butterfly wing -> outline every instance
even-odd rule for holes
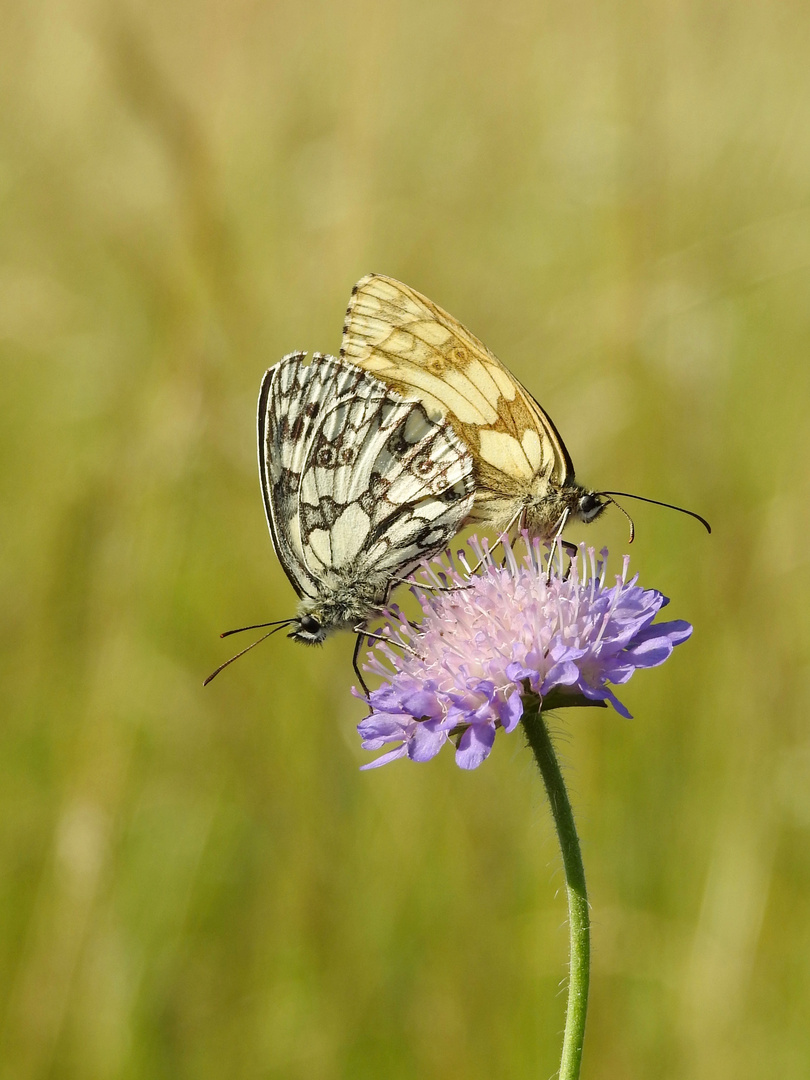
[[[333,404],[318,426],[309,445],[298,494],[303,561],[310,576],[326,583],[351,580],[387,582],[393,577],[406,574],[423,559],[446,546],[470,511],[474,496],[472,456],[444,419],[432,420],[419,402],[405,400],[369,374],[360,372],[364,379]],[[357,370],[335,360],[333,364]]]
[[[479,493],[496,492],[503,496],[521,496],[538,476],[562,486],[573,480],[573,464],[554,425],[536,401],[490,351],[458,321],[418,292],[391,278],[372,274],[361,279],[353,290],[344,326],[341,357],[372,373],[405,396],[419,398],[432,415],[445,415],[474,455]]]
[[[258,450],[260,478],[266,514],[275,551],[291,583],[299,596],[315,596],[318,592],[318,581],[307,568],[301,539],[298,500],[300,484],[311,442],[328,409],[341,397],[350,396],[371,378],[363,371],[316,353],[309,364],[305,363],[306,353],[290,353],[267,371],[263,379],[258,404]]]

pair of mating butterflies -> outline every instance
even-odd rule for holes
[[[569,518],[590,522],[604,510],[606,493],[594,493],[575,482],[572,461],[552,421],[532,397],[485,346],[451,316],[411,288],[383,275],[367,275],[355,285],[347,311],[339,359],[316,353],[308,365],[305,353],[290,353],[264,375],[258,405],[259,470],[267,517],[274,548],[300,601],[296,617],[266,627],[291,627],[290,638],[316,645],[335,629],[356,630],[355,666],[366,623],[384,605],[393,586],[423,561],[444,549],[461,526],[477,520],[502,533],[515,526],[547,540],[560,534]]]

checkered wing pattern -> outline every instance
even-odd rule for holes
[[[474,495],[471,455],[444,419],[430,419],[422,404],[404,398],[373,376],[344,361],[316,353],[308,366],[302,353],[292,353],[266,373],[259,401],[259,459],[265,505],[274,547],[291,582],[300,596],[317,596],[348,582],[401,576],[447,544],[470,511]]]

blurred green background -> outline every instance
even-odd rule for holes
[[[697,629],[664,669],[637,676],[623,695],[636,719],[573,709],[557,722],[585,849],[594,919],[594,971],[584,1078],[800,1078],[810,1074],[810,778],[808,612],[810,269],[810,11],[806,4],[619,0],[615,3],[275,2],[184,3],[5,0],[0,48],[0,338],[2,342],[2,722],[0,726],[0,1077],[16,1080],[548,1077],[557,1067],[565,1000],[566,927],[560,864],[539,781],[519,737],[501,740],[484,768],[465,775],[449,755],[361,774],[348,634],[315,652],[277,636],[202,690],[202,680],[230,651],[219,630],[292,613],[295,599],[271,549],[256,478],[254,408],[262,372],[290,349],[335,350],[351,285],[369,269],[404,279],[466,322],[534,391],[562,430],[583,481],[683,503],[711,518],[713,538],[688,519],[637,503],[633,566]],[[614,511],[582,535],[620,555],[627,545],[626,522]]]

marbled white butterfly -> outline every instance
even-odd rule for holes
[[[472,457],[446,420],[430,417],[422,403],[406,399],[373,376],[342,360],[316,353],[308,365],[302,352],[289,354],[265,373],[258,404],[258,445],[261,486],[272,543],[284,570],[300,600],[296,616],[273,625],[274,631],[290,626],[289,637],[307,644],[320,644],[333,630],[350,629],[358,633],[354,668],[366,624],[385,603],[394,584],[424,560],[445,547],[470,512],[474,496]]]

